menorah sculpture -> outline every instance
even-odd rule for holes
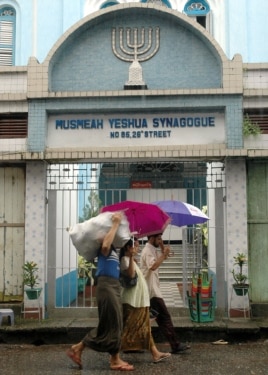
[[[145,28],[142,27],[141,29],[135,28],[132,29],[128,28],[125,31],[123,28],[119,28],[119,41],[118,38],[118,33],[115,27],[112,30],[112,49],[115,56],[121,60],[127,62],[131,62],[129,69],[129,80],[125,84],[124,89],[146,89],[147,86],[143,80],[142,68],[140,63],[148,60],[154,56],[158,52],[160,43],[160,31],[159,27],[154,28],[148,28],[145,36]],[[153,30],[154,32],[154,38],[153,35]]]

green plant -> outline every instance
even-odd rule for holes
[[[247,262],[247,258],[245,254],[241,253],[237,253],[236,257],[235,255],[234,258],[234,266],[238,266],[235,271],[235,269],[234,269],[231,271],[232,273],[236,284],[239,285],[245,284],[248,278],[248,276],[244,274],[243,273],[243,267]],[[237,273],[237,269],[238,267],[238,271]]]
[[[243,122],[243,135],[246,137],[252,135],[258,135],[262,133],[262,132],[258,124],[253,122],[249,117],[249,116],[247,113],[244,117]]]
[[[208,247],[208,229],[207,222],[206,222],[202,224],[197,225],[201,228],[202,236],[202,242],[205,247]],[[207,215],[207,212],[208,210],[206,205],[202,207],[202,212]]]
[[[91,191],[89,196],[88,197],[88,202],[83,209],[83,213],[82,217],[79,217],[79,222],[82,222],[98,215],[102,204],[97,193],[93,191]]]
[[[96,268],[96,267],[94,264],[94,263],[88,261],[83,257],[79,255],[78,258],[78,278],[89,278],[91,281],[92,283],[93,279],[93,275],[92,270]]]
[[[27,261],[23,266],[23,279],[24,285],[28,286],[32,289],[33,288],[40,283],[38,281],[38,268],[36,263],[32,261],[31,262]]]
[[[199,224],[197,224],[197,228],[199,228],[200,229],[202,245],[202,261],[205,265],[206,269],[208,266],[208,261],[207,263],[208,255],[208,226],[206,221],[205,223]],[[207,215],[207,211],[208,211],[207,205],[203,206],[202,207],[202,212]],[[197,242],[197,238],[196,237],[195,242]]]

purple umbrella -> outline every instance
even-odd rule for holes
[[[160,208],[157,205],[135,201],[126,200],[122,202],[103,207],[100,212],[112,212],[123,211],[129,223],[130,232],[135,233],[136,238],[141,238],[146,236],[155,234],[162,233],[170,222],[170,217]]]
[[[181,201],[171,200],[165,200],[163,201],[159,201],[151,202],[161,208],[165,212],[168,214],[171,219],[171,225],[174,225],[180,227],[188,225],[198,224],[205,223],[210,218],[204,214],[200,209],[192,205]]]

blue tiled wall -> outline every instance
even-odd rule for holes
[[[121,90],[128,79],[129,62],[125,62],[116,57],[113,53],[111,40],[112,28],[135,28],[160,28],[160,48],[153,58],[141,63],[143,74],[143,78],[149,89],[208,88],[214,88],[221,87],[221,62],[216,52],[204,37],[196,32],[193,28],[178,18],[168,14],[162,15],[150,9],[139,9],[133,10],[125,9],[114,13],[108,14],[101,20],[90,21],[74,31],[70,38],[65,41],[52,59],[50,88],[54,91]]]
[[[209,111],[214,111],[218,110],[226,113],[226,119],[225,123],[226,127],[227,143],[229,148],[240,148],[243,146],[242,129],[242,97],[238,95],[224,96],[220,95],[214,96],[168,96],[150,97],[146,98],[142,97],[108,98],[83,98],[60,100],[59,99],[31,102],[29,106],[29,115],[28,122],[29,126],[28,143],[29,151],[45,151],[47,128],[47,111],[59,111],[62,113],[70,111],[70,107],[74,113],[96,111],[103,113],[118,110],[124,110],[129,111],[130,107],[133,112],[141,112],[147,110],[155,110],[155,108],[165,111]],[[95,147],[95,144],[90,144],[90,138],[88,147]]]

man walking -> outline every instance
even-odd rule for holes
[[[150,296],[150,307],[157,312],[156,321],[160,329],[168,341],[171,347],[171,354],[179,354],[190,348],[188,345],[178,342],[172,320],[161,293],[159,277],[159,267],[163,262],[163,261],[169,257],[170,251],[169,247],[164,247],[162,239],[162,234],[158,234],[154,235],[148,236],[148,241],[142,251],[140,259],[140,267],[147,282]],[[159,246],[161,250],[161,253],[156,250]]]

